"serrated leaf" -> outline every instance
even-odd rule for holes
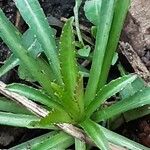
[[[150,104],[150,88],[148,88],[150,87],[146,88],[136,93],[132,96],[129,97],[114,104],[108,107],[98,111],[97,112],[93,114],[93,119],[98,122],[104,120],[108,119],[112,117],[125,112],[129,110],[133,110],[132,109],[140,107],[145,105]]]
[[[68,114],[64,111],[56,110],[57,109],[50,111],[50,112],[47,116],[43,118],[38,122],[36,123],[35,121],[35,124],[37,124],[41,126],[46,126],[50,124],[57,123],[74,123],[74,122]]]
[[[73,30],[72,23],[73,25],[73,17],[66,22],[66,23],[63,28],[62,33],[60,40],[60,46],[59,57],[61,64],[61,71],[63,79],[63,81],[65,85],[65,90],[69,91],[67,92],[73,95],[75,89],[77,78],[78,70],[77,70],[75,54],[76,54],[75,51],[74,39]]]
[[[45,94],[41,91],[30,86],[24,85],[25,84],[12,83],[14,84],[6,85],[8,86],[6,88],[10,91],[15,92],[28,98],[36,102],[38,102],[47,106],[50,108],[60,109],[60,110],[64,108],[57,102],[52,99],[52,98]]]
[[[102,0],[88,0],[90,1],[86,1],[84,7],[84,11],[87,18],[87,19],[95,25],[98,25],[99,21],[99,17],[101,12],[101,8]]]
[[[123,77],[122,77],[112,81],[103,87],[97,94],[95,98],[89,105],[86,110],[87,110],[86,113],[86,114],[89,118],[91,114],[92,115],[93,112],[97,110],[96,109],[100,107],[102,103],[104,103],[106,100],[120,91],[124,88],[129,84],[134,81],[137,77],[136,75],[128,75]]]
[[[50,65],[58,81],[61,83],[60,66],[56,50],[56,45],[53,31],[49,25],[47,20],[41,7],[38,1],[36,0],[14,0],[14,1],[22,16],[27,23],[39,42],[40,42],[47,57]],[[29,14],[31,15],[26,15]],[[24,7],[25,6],[27,7]]]
[[[98,17],[97,21],[98,21],[97,27],[97,31],[95,48],[92,61],[92,65],[90,70],[90,74],[88,82],[85,93],[85,101],[86,106],[90,104],[90,102],[94,99],[98,86],[99,86],[98,83],[100,79],[100,76],[102,72],[102,68],[105,55],[105,53],[107,53],[106,49],[108,40],[109,38],[109,34],[113,17],[114,9],[114,5],[115,1],[113,0],[107,0],[103,1],[99,1],[102,2],[101,6],[101,10],[99,7],[98,10],[100,9],[100,13],[98,13]]]
[[[81,122],[81,127],[83,128],[85,132],[92,140],[97,146],[99,149],[104,150],[110,150],[108,142],[103,132],[97,123],[96,123],[91,120],[85,120],[82,124]]]
[[[75,55],[76,54],[75,52],[74,37],[72,23],[73,25],[73,18],[70,18],[65,24],[63,28],[62,33],[60,40],[60,48],[59,55],[61,70],[63,80],[64,84],[64,92],[62,98],[63,103],[66,110],[70,111],[74,117],[79,118],[79,109],[78,103],[75,99],[74,95],[78,74],[78,69],[76,60]]]

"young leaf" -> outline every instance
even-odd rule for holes
[[[15,83],[13,84],[11,84],[6,87],[9,91],[15,92],[28,98],[36,102],[38,102],[47,106],[51,108],[53,108],[63,110],[63,108],[59,103],[55,101],[50,97],[43,93],[39,90],[32,87],[30,87],[26,85]]]
[[[97,123],[96,123],[91,120],[85,120],[85,121],[81,123],[81,126],[87,134],[93,141],[98,147],[99,148],[102,150],[110,150],[108,142],[103,132]]]
[[[62,83],[61,81],[60,66],[58,56],[56,50],[56,44],[55,42],[53,30],[49,26],[48,22],[41,7],[40,6],[39,2],[36,0],[14,0],[14,1],[22,16],[27,23],[34,34],[37,38],[37,39],[41,44],[46,55],[49,61],[49,63],[56,77],[56,79],[60,82],[58,83]],[[31,15],[28,15],[29,14]]]
[[[104,0],[106,1],[102,1],[101,10],[99,7],[98,10],[100,9],[98,20],[97,30],[96,43],[93,57],[92,62],[88,84],[86,88],[85,97],[85,104],[88,105],[94,99],[97,89],[100,76],[100,75],[102,71],[102,67],[105,54],[108,40],[109,34],[110,29],[112,21],[114,9],[114,0]]]
[[[87,108],[86,114],[89,118],[90,116],[90,114],[91,116],[93,112],[96,111],[97,108],[109,98],[117,93],[127,86],[129,84],[134,81],[137,77],[136,75],[128,75],[123,77],[122,77],[112,81],[103,87],[97,94],[95,98],[89,105]]]
[[[115,5],[114,15],[111,28],[109,35],[109,39],[107,45],[106,51],[103,63],[103,68],[102,66],[101,74],[99,80],[98,87],[97,91],[98,90],[104,86],[107,80],[108,75],[109,71],[112,62],[113,56],[114,58],[114,53],[117,47],[121,32],[121,30],[122,30],[125,18],[130,5],[130,0],[116,0]]]
[[[98,122],[101,121],[108,119],[114,116],[125,112],[132,109],[140,107],[145,105],[150,104],[150,88],[148,88],[150,87],[146,88],[134,94],[134,95],[130,97],[120,101],[108,107],[98,111],[97,112],[93,114],[93,119]]]

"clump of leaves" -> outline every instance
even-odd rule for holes
[[[27,85],[16,83],[8,85],[2,90],[2,85],[0,88],[1,93],[8,97],[11,92],[12,95],[16,93],[29,99],[30,105],[33,100],[33,105],[29,108],[27,103],[20,102],[26,106],[26,107],[21,106],[5,98],[0,98],[0,124],[31,128],[43,128],[54,130],[47,134],[36,138],[22,144],[16,146],[10,149],[29,149],[65,149],[74,144],[76,149],[86,149],[86,144],[78,139],[74,141],[73,137],[59,130],[55,125],[62,123],[68,123],[76,126],[82,128],[89,137],[95,144],[99,148],[103,150],[107,150],[111,149],[109,142],[128,149],[139,150],[147,148],[115,133],[107,129],[107,126],[104,126],[109,120],[121,114],[139,107],[150,104],[150,88],[139,89],[130,96],[123,98],[110,106],[104,107],[104,103],[111,97],[122,90],[136,80],[137,76],[132,74],[123,76],[106,84],[108,74],[119,39],[124,20],[130,4],[130,0],[94,0],[86,1],[84,8],[87,18],[94,24],[96,41],[95,46],[90,48],[92,55],[92,62],[88,82],[86,87],[84,87],[83,80],[84,77],[80,70],[81,68],[76,59],[76,44],[73,27],[74,18],[72,17],[66,22],[62,30],[61,36],[59,40],[59,45],[56,44],[55,36],[52,29],[49,25],[45,16],[37,0],[14,0],[14,1],[22,16],[30,28],[22,35],[9,21],[4,14],[2,10],[0,10],[0,36],[10,49],[12,53],[0,70],[0,75],[3,75],[13,68],[17,66],[20,77],[29,81],[35,82],[35,84],[39,83],[40,87],[36,88]],[[81,4],[81,0],[76,0],[76,4],[74,9],[75,17],[75,23],[77,31],[77,35],[83,52],[88,46],[84,42],[79,26],[78,11]],[[41,107],[47,112],[42,119],[26,109],[27,108],[31,110],[35,113],[40,110]],[[13,97],[13,99],[18,100],[18,98]],[[32,106],[36,106],[37,111]],[[34,105],[36,101],[38,105]]]

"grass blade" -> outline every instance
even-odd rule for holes
[[[112,61],[115,51],[117,47],[121,32],[121,30],[122,30],[125,18],[130,5],[130,0],[116,0],[115,5],[114,15],[110,32],[106,50],[107,53],[106,53],[104,58],[103,65],[101,73],[99,80],[98,89],[96,90],[99,90],[106,82],[108,75],[109,71]]]
[[[88,84],[86,88],[85,97],[86,105],[89,105],[90,103],[94,98],[96,94],[97,89],[100,76],[100,75],[102,71],[102,67],[105,54],[108,40],[109,36],[110,29],[112,21],[114,9],[114,0],[104,0],[106,1],[102,1],[101,11],[99,13],[99,22],[97,28],[97,30],[96,43],[94,52],[92,62]]]
[[[123,77],[122,77],[112,81],[105,86],[98,92],[96,97],[95,98],[90,104],[87,108],[86,114],[89,118],[91,116],[93,112],[97,110],[97,108],[99,108],[101,104],[105,102],[106,100],[120,91],[124,88],[129,84],[134,81],[137,77],[136,75],[128,75]]]
[[[60,65],[59,62],[58,56],[56,50],[56,46],[54,34],[52,29],[49,25],[47,20],[44,14],[38,1],[36,0],[14,0],[14,1],[22,16],[29,26],[41,44],[47,57],[49,61],[49,63],[58,81],[61,83]],[[29,14],[31,15],[28,15]]]
[[[150,104],[150,89],[149,87],[144,89],[139,92],[135,93],[134,95],[130,97],[120,101],[112,105],[111,106],[98,111],[94,114],[93,115],[93,119],[98,122],[101,121],[108,119],[114,116],[125,112],[132,109],[140,107],[145,105]]]
[[[97,123],[96,123],[91,120],[85,120],[82,124],[81,122],[81,127],[83,128],[85,132],[93,141],[98,147],[99,148],[102,150],[110,150],[108,142],[103,132]]]

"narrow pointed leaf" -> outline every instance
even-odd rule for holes
[[[148,150],[150,149],[146,147],[127,138],[120,135],[105,128],[101,126],[99,126],[103,132],[107,139],[108,140],[113,143],[121,146],[131,150]]]
[[[27,49],[24,45],[21,37],[23,36],[19,33],[19,32],[10,22],[6,17],[1,9],[0,10],[0,25],[1,23],[0,30],[0,36],[4,41],[17,58],[21,59],[20,60],[32,75],[43,87],[49,94],[53,95],[53,92],[51,88],[51,82],[49,76],[49,70],[44,70],[45,68],[43,70],[43,64],[37,60],[32,57],[27,51]]]
[[[31,116],[31,112],[30,112],[24,107],[8,99],[4,97],[0,97],[0,111],[13,113],[18,114],[28,114],[29,115],[30,114]]]
[[[75,54],[76,54],[75,51],[74,39],[73,30],[72,23],[73,25],[73,17],[66,22],[66,23],[63,28],[61,37],[60,42],[60,46],[59,57],[61,64],[61,71],[63,79],[63,81],[65,85],[67,91],[73,95],[75,89],[77,78],[77,70]]]
[[[93,119],[98,122],[104,120],[108,119],[114,116],[125,112],[129,110],[133,110],[132,109],[140,107],[145,105],[150,104],[150,89],[149,87],[145,89],[144,89],[139,92],[135,93],[134,95],[130,97],[120,101],[108,107],[98,111],[94,114],[93,115]]]
[[[109,39],[107,45],[106,51],[103,63],[103,65],[101,73],[99,80],[98,88],[97,91],[106,83],[109,71],[115,51],[116,51],[118,43],[120,37],[121,31],[123,27],[124,21],[130,5],[130,0],[116,0],[115,5],[114,15],[111,28],[109,35]]]
[[[60,67],[58,56],[56,50],[56,45],[53,31],[49,25],[45,15],[38,1],[36,0],[14,0],[14,1],[22,16],[27,23],[34,34],[37,38],[43,48],[44,51],[48,59],[52,69],[58,81],[61,82]],[[29,13],[31,15],[26,15]]]
[[[90,114],[91,116],[93,112],[97,110],[96,109],[100,107],[100,105],[104,103],[106,100],[120,91],[124,88],[129,84],[134,81],[137,77],[136,75],[129,75],[122,77],[112,81],[106,85],[98,92],[96,97],[95,98],[90,104],[87,108],[87,110],[86,114],[89,118],[90,116]]]
[[[22,84],[16,83],[15,83],[8,85],[6,88],[10,91],[15,92],[28,98],[36,102],[38,102],[47,106],[51,108],[62,109],[64,108],[58,103],[52,99],[52,98],[45,94],[41,91],[30,86],[29,86]]]
[[[97,89],[99,80],[100,79],[100,75],[102,71],[102,67],[106,50],[110,30],[113,17],[114,9],[114,0],[104,0],[106,1],[102,1],[101,9],[99,15],[97,28],[96,43],[94,52],[92,61],[92,65],[91,67],[89,79],[87,87],[86,86],[85,99],[86,105],[90,105],[89,104],[94,98],[96,94]]]
[[[83,128],[85,132],[93,141],[98,147],[99,148],[102,150],[110,150],[108,142],[103,132],[97,123],[96,123],[91,120],[85,120],[82,124],[81,122],[81,127]]]

